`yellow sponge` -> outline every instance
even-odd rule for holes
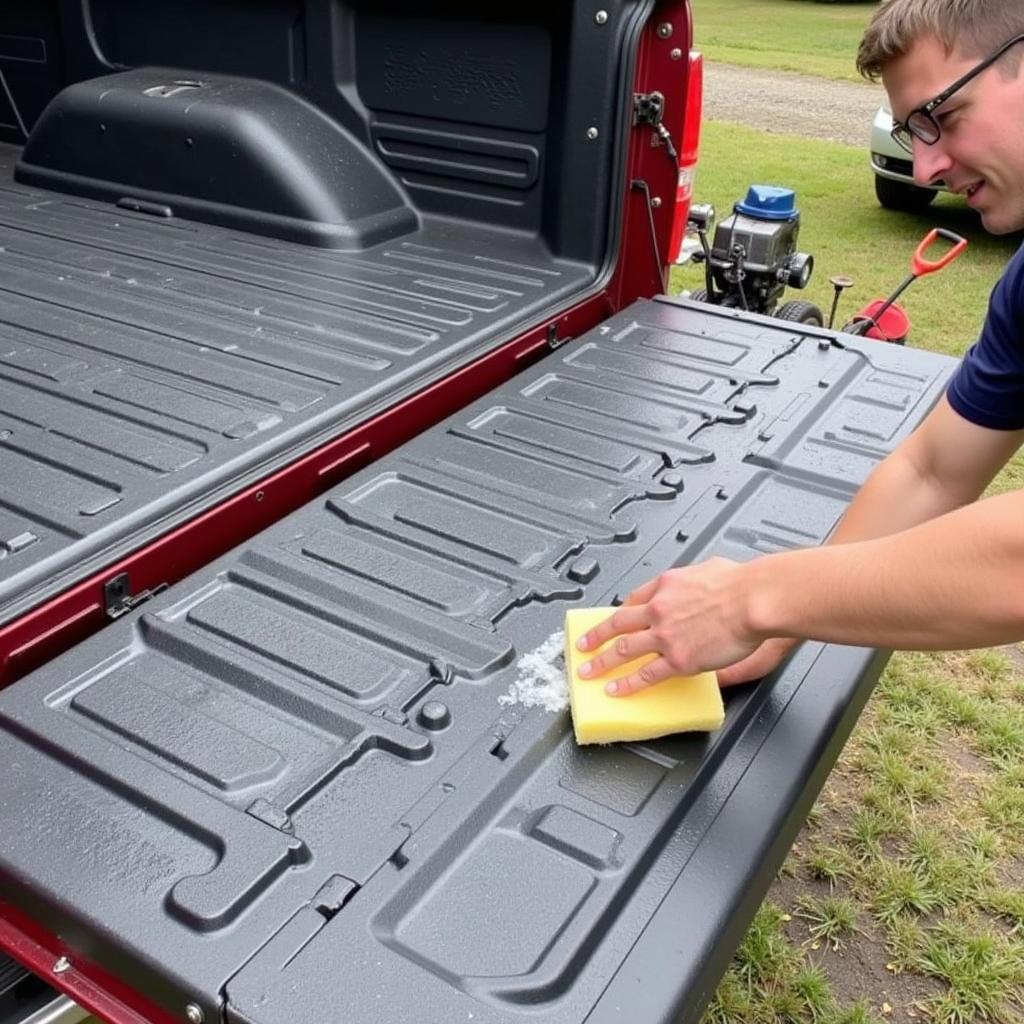
[[[573,723],[577,743],[584,744],[645,740],[685,731],[710,731],[720,727],[724,719],[724,708],[716,676],[712,671],[689,677],[675,676],[649,688],[624,697],[613,697],[604,692],[604,685],[612,679],[623,678],[654,658],[653,654],[643,656],[615,669],[602,677],[582,679],[577,676],[579,666],[596,655],[597,651],[581,652],[576,648],[576,639],[614,613],[615,608],[569,609],[565,622],[565,656]]]

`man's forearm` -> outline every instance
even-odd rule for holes
[[[959,496],[919,472],[912,460],[897,451],[880,463],[856,495],[829,540],[828,544],[842,544],[876,538],[905,530],[957,508],[968,496]]]
[[[750,625],[758,635],[795,637],[847,644],[914,649],[950,649],[1010,642],[1024,637],[1024,497],[1018,492],[971,504],[896,534],[768,556],[747,565]],[[865,527],[863,521],[854,523],[850,530]]]

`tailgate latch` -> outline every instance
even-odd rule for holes
[[[639,125],[644,124],[649,125],[654,129],[655,135],[652,139],[652,145],[663,143],[674,162],[679,158],[669,131],[663,122],[665,99],[664,95],[658,91],[653,91],[649,93],[635,93],[633,97],[633,125]]]
[[[131,592],[128,572],[123,572],[107,581],[104,585],[104,607],[107,617],[112,620],[119,618],[139,605],[160,593],[167,588],[168,584],[163,583],[134,595]]]

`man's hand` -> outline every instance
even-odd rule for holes
[[[619,637],[613,646],[579,668],[581,678],[594,678],[647,653],[659,655],[633,674],[606,684],[607,693],[621,697],[653,685],[675,675],[686,675],[733,666],[740,668],[748,661],[770,661],[776,652],[769,649],[767,658],[751,659],[766,638],[755,634],[748,622],[745,566],[719,557],[695,566],[669,570],[630,594],[625,602],[612,616],[577,640],[580,651],[593,651],[613,637]],[[737,672],[731,682],[741,681]]]
[[[717,674],[719,685],[723,688],[763,678],[778,667],[800,641],[792,638],[774,638],[765,641],[749,656],[734,664],[718,670]]]

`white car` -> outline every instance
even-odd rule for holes
[[[888,209],[913,212],[923,210],[931,203],[938,191],[945,191],[944,187],[934,188],[923,188],[914,182],[911,156],[891,138],[893,122],[890,108],[887,103],[878,109],[872,126],[870,142],[871,164],[875,177],[875,189],[879,204]]]

